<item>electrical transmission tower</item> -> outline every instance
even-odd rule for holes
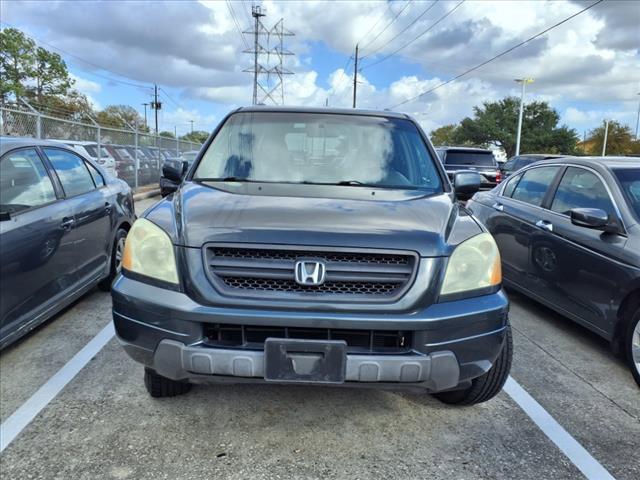
[[[291,52],[284,49],[284,37],[295,35],[284,28],[284,22],[281,18],[271,29],[267,29],[260,18],[266,16],[260,6],[252,6],[252,15],[254,22],[253,31],[242,33],[254,35],[254,44],[252,49],[248,49],[243,52],[254,55],[254,66],[243,71],[254,74],[253,93],[253,104],[264,104],[269,100],[276,104],[284,104],[284,76],[295,74],[283,67],[285,56],[295,55]],[[260,63],[260,59],[266,57],[266,63]],[[261,38],[265,40],[262,44]]]

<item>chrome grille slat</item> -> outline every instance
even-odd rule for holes
[[[418,258],[412,251],[400,253],[365,249],[356,250],[309,247],[291,247],[275,245],[244,245],[211,244],[204,247],[204,259],[209,277],[222,294],[233,296],[262,297],[274,299],[291,298],[298,300],[318,301],[324,298],[333,301],[392,301],[402,295],[410,285],[414,277]],[[322,285],[300,285],[294,280],[295,261],[302,260],[321,260],[326,266],[326,276]]]

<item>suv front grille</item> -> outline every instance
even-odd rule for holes
[[[347,350],[353,353],[368,353],[372,352],[385,353],[405,353],[411,350],[413,337],[411,331],[356,330],[289,327],[272,327],[225,324],[204,324],[204,332],[205,343],[210,346],[219,347],[257,349],[263,349],[265,340],[269,338],[276,338],[322,340],[344,340],[347,344]]]
[[[210,279],[223,294],[234,296],[264,297],[276,299],[283,298],[316,301],[324,298],[340,301],[391,301],[403,294],[411,284],[417,264],[417,255],[410,252],[403,253],[372,251],[350,251],[323,249],[315,247],[302,247],[290,248],[279,246],[242,246],[210,245],[205,247],[205,260]],[[322,262],[326,267],[325,281],[319,285],[303,285],[296,282],[294,269],[297,260],[309,260]]]

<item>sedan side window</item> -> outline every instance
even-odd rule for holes
[[[24,149],[4,155],[0,163],[0,211],[4,212],[13,213],[46,204],[56,200],[56,194],[50,178],[42,161],[34,149]]]
[[[104,180],[102,176],[95,167],[88,163],[86,163],[87,167],[89,170],[96,186],[98,188],[102,188],[105,184]]]
[[[556,192],[551,208],[552,211],[568,215],[570,210],[577,208],[591,208],[600,209],[615,217],[615,209],[604,184],[595,174],[583,168],[569,167],[564,174]]]
[[[522,173],[517,175],[509,178],[503,192],[503,196],[510,197],[512,196],[513,192],[518,184],[519,181],[522,177]]]
[[[43,148],[43,150],[51,162],[59,178],[67,197],[70,197],[85,193],[95,189],[95,185],[91,175],[83,159],[79,156],[65,150],[53,148]]]
[[[513,191],[512,198],[518,200],[528,203],[535,206],[541,206],[548,189],[557,174],[559,167],[547,167],[533,168],[526,171],[522,174],[522,178]]]

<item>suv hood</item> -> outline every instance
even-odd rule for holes
[[[449,256],[456,244],[483,231],[465,209],[452,202],[448,193],[427,197],[421,192],[341,186],[243,184],[223,185],[224,190],[194,183],[186,183],[176,192],[145,213],[145,217],[165,229],[176,245],[198,248],[209,242],[282,244],[410,250],[426,257]]]

